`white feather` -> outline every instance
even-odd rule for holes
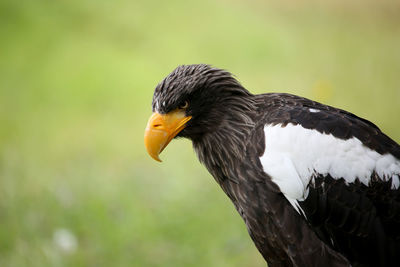
[[[361,141],[354,137],[348,140],[344,140],[337,138],[330,134],[323,134],[315,130],[307,129],[299,125],[288,124],[285,128],[280,125],[266,125],[264,129],[266,146],[264,154],[260,159],[264,170],[280,188],[282,192],[299,213],[299,207],[297,200],[303,200],[307,197],[308,191],[308,186],[315,173],[325,175],[329,175],[335,179],[344,178],[347,183],[353,183],[357,179],[364,184],[368,186],[371,179],[371,175],[375,171],[382,180],[386,181],[392,178],[392,188],[398,188],[400,184],[399,178],[400,174],[400,161],[390,154],[380,154],[373,150],[363,145]]]

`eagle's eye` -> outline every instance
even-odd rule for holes
[[[186,101],[182,103],[177,107],[180,109],[184,109],[188,108],[189,104],[189,103],[190,102]]]

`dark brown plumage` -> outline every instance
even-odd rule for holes
[[[174,132],[173,136],[189,138],[199,158],[231,200],[246,224],[250,235],[258,249],[270,266],[400,266],[400,260],[397,254],[400,250],[400,193],[398,183],[400,172],[400,146],[382,132],[373,124],[348,112],[293,95],[276,93],[253,95],[244,88],[226,71],[201,64],[178,67],[156,87],[152,103],[153,111],[163,116],[179,111],[186,116],[185,127]],[[329,147],[313,148],[303,153],[305,159],[292,157],[283,158],[294,162],[295,177],[286,177],[285,162],[277,173],[283,173],[285,177],[277,177],[267,158],[270,149],[266,144],[273,131],[296,131],[307,134],[318,142],[330,139],[332,144],[339,144],[337,150],[350,159],[354,158],[352,153],[358,149],[361,158],[369,161],[359,166],[351,165],[334,154],[315,165],[310,155],[320,149],[328,151]],[[307,182],[301,192],[303,197],[292,197],[291,184],[297,181]],[[148,131],[161,128],[160,123],[149,122]],[[316,169],[303,171],[299,168],[305,164],[310,164]],[[293,141],[285,155],[302,143]],[[349,173],[341,177],[337,175],[349,166]],[[371,161],[360,152],[370,153],[375,161]],[[391,167],[389,171],[383,168],[383,163]],[[156,153],[160,153],[169,140]],[[348,152],[341,147],[352,149]],[[367,176],[359,177],[360,173]],[[275,142],[280,143],[279,137]],[[304,176],[309,172],[309,177]]]

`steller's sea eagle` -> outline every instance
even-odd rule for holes
[[[230,199],[246,224],[249,233],[257,248],[271,267],[278,266],[400,266],[400,146],[372,123],[351,113],[298,96],[282,93],[250,94],[229,72],[203,64],[179,66],[156,86],[152,103],[153,114],[149,119],[145,133],[145,145],[150,156],[159,161],[159,155],[173,138],[182,137],[190,139],[201,163],[203,163]]]

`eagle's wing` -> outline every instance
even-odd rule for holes
[[[320,239],[334,249],[342,253],[352,262],[366,263],[378,266],[393,266],[399,263],[397,254],[400,249],[400,146],[384,134],[373,124],[350,113],[295,96],[283,94],[268,94],[263,96],[265,102],[259,107],[264,110],[264,124],[265,150],[260,160],[264,170],[278,186],[288,201],[317,234]]]

